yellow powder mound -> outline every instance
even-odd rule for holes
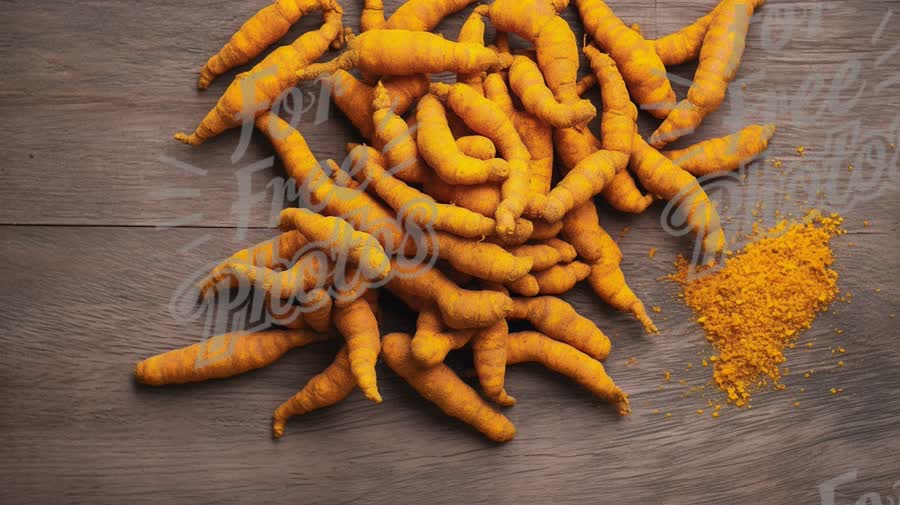
[[[781,376],[780,366],[785,360],[784,349],[790,345],[799,332],[809,327],[819,312],[826,310],[839,291],[835,285],[839,274],[830,268],[834,260],[829,240],[840,233],[841,218],[836,215],[825,217],[815,215],[803,223],[780,222],[763,237],[751,243],[716,268],[691,273],[691,266],[682,257],[676,264],[678,271],[673,277],[682,284],[684,300],[693,309],[718,355],[714,368],[714,380],[736,406],[745,406],[749,401],[752,387],[766,384],[766,379],[777,385]]]

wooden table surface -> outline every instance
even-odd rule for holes
[[[583,285],[565,297],[612,336],[614,349],[605,366],[631,397],[635,411],[624,419],[572,383],[536,366],[517,366],[508,371],[508,389],[520,402],[506,413],[519,429],[515,441],[498,446],[441,413],[380,364],[379,383],[385,402],[375,407],[357,392],[337,406],[291,421],[284,439],[270,439],[271,411],[332,359],[334,343],[293,351],[273,366],[232,379],[184,387],[139,387],[130,376],[136,360],[199,340],[202,324],[173,309],[183,282],[239,248],[274,235],[273,218],[285,204],[265,183],[284,174],[269,145],[256,134],[242,159],[230,161],[241,135],[234,130],[194,150],[171,140],[172,132],[193,128],[234,76],[232,71],[203,93],[194,89],[198,68],[264,0],[223,3],[219,1],[2,1],[0,48],[4,69],[0,79],[0,258],[0,503],[103,503],[754,503],[895,503],[900,492],[900,378],[896,324],[898,289],[898,156],[900,51],[900,1],[843,0],[798,2],[770,0],[754,17],[742,66],[723,106],[692,139],[723,135],[751,122],[776,121],[779,129],[764,160],[753,164],[734,180],[718,181],[712,190],[732,238],[749,229],[754,213],[771,224],[777,211],[798,216],[810,207],[842,213],[849,234],[835,241],[841,290],[852,293],[852,303],[835,303],[788,353],[786,390],[756,393],[752,410],[724,407],[720,419],[711,418],[706,401],[723,402],[700,360],[713,352],[671,283],[661,281],[678,253],[690,253],[691,240],[671,236],[660,227],[661,203],[639,217],[618,215],[602,205],[604,223],[622,246],[626,276],[647,306],[659,306],[660,336],[644,336],[634,320],[605,306]],[[668,33],[704,14],[714,1],[637,0],[609,2],[623,20],[639,23],[648,38]],[[335,108],[317,125],[313,106],[299,126],[319,158],[340,157],[354,130]],[[383,329],[411,329],[412,314],[387,302]],[[681,97],[695,67],[672,68]],[[361,1],[345,1],[346,23],[357,28]],[[320,23],[312,15],[289,32],[285,42]],[[454,38],[465,15],[459,13],[440,27]],[[471,366],[464,352],[449,361],[459,371]],[[582,28],[572,7],[565,12],[581,40]],[[300,86],[318,101],[317,84]],[[648,135],[654,123],[644,116],[641,131]]]

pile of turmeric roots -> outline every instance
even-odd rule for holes
[[[669,36],[652,41],[621,21],[602,0],[573,0],[590,40],[581,45],[560,13],[569,0],[501,0],[473,7],[455,42],[431,33],[444,18],[471,5],[474,0],[408,0],[386,20],[381,0],[365,0],[358,35],[342,25],[343,10],[336,0],[279,0],[254,15],[200,71],[200,89],[230,69],[247,63],[284,35],[301,16],[321,10],[324,25],[273,51],[249,71],[238,76],[192,134],[176,134],[177,139],[193,146],[250,120],[271,142],[307,209],[286,209],[280,214],[280,236],[237,253],[214,268],[198,288],[207,300],[223,289],[249,285],[265,300],[273,323],[283,329],[228,334],[144,360],[135,368],[138,381],[156,386],[231,376],[270,364],[288,350],[339,334],[346,342],[332,364],[274,412],[274,434],[281,437],[288,418],[339,402],[358,387],[370,401],[381,402],[375,374],[378,358],[427,399],[497,442],[512,439],[516,429],[498,409],[516,403],[503,384],[506,365],[535,361],[574,380],[627,415],[628,398],[599,363],[611,350],[604,332],[559,297],[585,279],[601,299],[618,310],[630,312],[649,333],[657,330],[620,269],[621,251],[600,224],[594,198],[599,195],[615,210],[640,214],[657,198],[675,202],[706,253],[717,254],[726,246],[718,215],[697,177],[738,168],[765,150],[775,125],[752,125],[728,137],[707,140],[681,150],[660,151],[666,144],[688,134],[720,106],[741,59],[750,18],[762,0],[723,0],[707,15]],[[270,110],[299,81],[317,78],[329,87],[332,100],[360,132],[344,163],[317,160],[300,132]],[[383,287],[419,314],[415,333],[379,335],[378,299]],[[442,363],[450,350],[471,347],[480,393]],[[665,68],[700,59],[688,97],[678,103]],[[663,121],[647,141],[638,134],[636,120],[640,109]],[[527,321],[534,330],[510,333],[508,321]],[[432,82],[429,74],[456,73],[455,83]],[[603,100],[597,105],[581,96],[596,85]],[[590,75],[577,79],[581,52],[590,64]],[[510,49],[511,34],[531,43],[529,49]],[[317,62],[329,48],[343,50],[333,60]],[[486,22],[494,26],[497,38],[485,44]],[[587,125],[599,114],[599,137]]]

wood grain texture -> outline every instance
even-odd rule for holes
[[[890,81],[899,71],[898,1],[767,2],[754,19],[742,67],[723,107],[688,141],[731,133],[749,122],[775,120],[779,127],[766,159],[750,165],[744,177],[709,183],[733,239],[748,230],[758,203],[761,217],[772,223],[775,210],[800,216],[810,206],[842,212],[850,234],[836,241],[841,290],[853,293],[853,303],[838,303],[799,338],[802,345],[788,354],[787,391],[757,393],[752,410],[725,409],[720,419],[694,413],[721,399],[699,361],[711,351],[673,284],[661,281],[677,254],[690,252],[691,240],[669,236],[660,226],[661,203],[639,216],[620,216],[601,204],[604,225],[621,240],[626,276],[647,306],[661,306],[659,337],[644,336],[634,320],[603,305],[582,285],[565,297],[613,338],[613,352],[605,366],[631,397],[635,413],[624,419],[572,383],[532,365],[511,368],[506,387],[521,403],[506,412],[520,432],[513,442],[499,447],[439,412],[380,364],[377,372],[384,403],[375,407],[357,392],[340,405],[290,421],[283,440],[270,439],[271,412],[332,360],[336,342],[292,351],[273,366],[229,380],[163,389],[136,386],[129,376],[136,360],[199,340],[203,325],[173,316],[169,304],[185,281],[239,248],[274,235],[271,218],[285,203],[265,190],[267,182],[283,173],[277,163],[252,175],[252,191],[264,193],[245,215],[234,209],[242,197],[237,171],[273,153],[257,135],[240,163],[229,160],[240,135],[235,131],[193,150],[170,139],[172,132],[193,127],[235,75],[229,72],[204,93],[193,90],[197,70],[245,18],[268,2],[142,2],[3,1],[0,48],[6,70],[0,77],[0,160],[0,362],[0,502],[7,504],[82,503],[460,503],[821,503],[818,485],[856,469],[856,480],[838,486],[837,503],[852,503],[868,491],[895,497],[894,482],[900,478],[900,370],[897,366],[898,235],[897,154],[900,95]],[[667,33],[703,14],[713,0],[609,2],[625,21],[640,23],[648,37]],[[354,130],[332,107],[330,119],[318,125],[308,113],[300,127],[318,156],[339,158]],[[414,316],[387,300],[382,331],[410,329]],[[472,368],[467,351],[451,355],[450,365],[464,374]],[[440,31],[454,38],[468,10],[442,24]],[[357,27],[360,1],[344,1],[347,24]],[[319,22],[311,17],[284,37],[288,41]],[[889,11],[894,13],[877,41],[871,38]],[[642,133],[649,134],[656,123],[642,116]],[[692,65],[670,70],[689,80]],[[564,13],[582,37],[574,9]],[[823,8],[819,31],[809,12]],[[859,79],[841,81],[858,63]],[[838,345],[848,350],[838,358],[830,350]],[[198,167],[186,171],[170,159]]]

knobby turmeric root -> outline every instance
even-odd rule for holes
[[[556,128],[566,128],[587,124],[596,114],[596,109],[589,101],[583,100],[576,102],[570,106],[561,104],[556,101],[552,91],[548,88],[538,67],[532,60],[525,56],[514,56],[512,64],[509,69],[509,78],[510,86],[528,112],[536,116]]]
[[[565,293],[572,289],[577,283],[587,278],[590,274],[590,266],[584,263],[577,261],[563,265],[556,265],[542,271],[531,274],[537,282],[540,294],[553,295],[560,295]]]
[[[502,61],[497,53],[492,50],[476,44],[451,42],[433,33],[394,29],[380,29],[365,32],[357,36],[346,34],[347,49],[341,55],[327,63],[318,63],[309,65],[296,73],[300,80],[312,79],[324,73],[329,73],[341,69],[348,70],[357,67],[361,72],[379,75],[410,75],[445,72],[445,71],[468,74],[483,71],[498,70],[509,65],[509,61]],[[416,47],[416,51],[409,50]]]
[[[561,105],[573,110],[580,109],[585,111],[593,108],[589,101],[581,100],[576,92],[576,83],[579,59],[578,47],[575,35],[566,21],[557,14],[557,4],[548,0],[496,0],[489,7],[481,6],[475,9],[487,13],[493,25],[502,32],[514,33],[533,43],[536,50],[537,63],[550,90]],[[584,122],[593,117],[591,114]]]
[[[135,377],[140,383],[154,386],[189,383],[235,376],[271,364],[291,349],[324,340],[326,336],[303,330],[268,330],[250,333],[235,332],[213,337],[205,341],[148,358],[138,363],[135,369]]]
[[[565,343],[598,360],[604,360],[610,352],[611,344],[607,336],[590,320],[578,314],[575,308],[560,298],[548,296],[533,298],[513,298],[512,309],[508,319],[527,320],[540,332],[554,339]]]
[[[334,0],[276,0],[274,3],[260,10],[247,20],[222,48],[201,68],[198,87],[205,90],[215,78],[233,68],[246,64],[260,54],[268,47],[277,41],[303,16],[317,9],[337,11],[341,8]]]
[[[640,107],[658,119],[665,119],[675,105],[676,97],[667,76],[666,69],[651,43],[624,24],[602,0],[575,0],[586,31],[600,47],[602,47],[617,64],[631,95]]]
[[[483,392],[487,397],[496,403],[505,406],[510,406],[515,403],[515,399],[507,394],[504,389],[508,332],[508,326],[506,320],[501,320],[493,325],[478,332],[472,339],[472,346],[475,370]]]
[[[705,37],[700,54],[700,62],[686,99],[679,103],[650,137],[649,144],[657,149],[694,131],[707,115],[717,110],[724,100],[727,86],[737,73],[745,47],[745,41],[751,18],[755,8],[762,4],[765,0],[728,0],[717,8]]]
[[[345,70],[338,70],[320,77],[324,85],[328,87],[333,102],[347,117],[360,133],[363,138],[370,142],[374,141],[375,125],[373,118],[374,111],[372,107],[375,94],[375,88],[362,82]],[[424,75],[413,75],[411,76],[395,76],[385,77],[381,82],[385,88],[390,99],[390,104],[395,115],[402,115],[422,96],[428,91],[429,79]]]
[[[336,328],[346,339],[351,371],[360,389],[367,399],[379,404],[382,400],[377,387],[375,367],[380,350],[380,337],[377,320],[368,302],[360,298],[347,306],[335,308],[333,312],[333,321]]]
[[[273,416],[273,436],[279,439],[284,433],[286,422],[290,417],[306,414],[315,410],[336,404],[348,396],[355,388],[357,384],[351,369],[348,350],[346,346],[339,351],[332,364],[319,374],[310,379],[302,389],[276,409]]]
[[[433,366],[442,362],[450,351],[462,348],[471,340],[478,330],[473,329],[461,330],[448,330],[443,326],[440,313],[434,305],[427,305],[420,310],[418,318],[416,332],[411,342],[411,351],[416,360],[424,366]]]
[[[472,291],[460,288],[436,269],[417,268],[412,270],[392,260],[392,268],[399,269],[390,279],[387,285],[389,290],[399,292],[408,296],[424,298],[437,305],[447,326],[454,329],[477,328],[487,327],[506,317],[510,308],[511,302],[508,296],[493,291]]]
[[[507,418],[495,410],[479,396],[477,392],[467,385],[446,365],[440,364],[430,367],[424,367],[418,364],[410,350],[410,336],[400,333],[392,333],[383,337],[383,356],[387,365],[399,375],[425,398],[435,404],[448,415],[455,417],[470,425],[490,439],[497,442],[507,442],[515,436],[515,428]]]
[[[639,135],[635,135],[630,167],[644,187],[661,198],[668,200],[674,200],[685,216],[686,222],[702,241],[702,250],[708,255],[715,255],[722,251],[725,245],[725,240],[718,214],[709,198],[695,177],[677,166],[642,139]]]
[[[174,136],[176,140],[194,146],[198,145],[228,129],[236,127],[266,113],[277,98],[286,90],[294,86],[298,81],[296,74],[298,70],[319,59],[342,31],[342,11],[338,9],[324,12],[325,22],[320,29],[305,33],[291,44],[278,48],[250,70],[237,76],[220,98],[213,109],[203,118],[192,134],[178,133]]]
[[[364,232],[356,231],[349,223],[338,217],[325,217],[306,209],[289,208],[282,210],[279,221],[279,227],[286,231],[292,229],[296,229],[310,240],[321,243],[324,249],[347,257],[349,261],[358,266],[361,272],[369,279],[380,280],[386,277],[390,271],[390,265],[386,254],[380,243],[372,236]]]
[[[602,364],[584,353],[564,343],[553,340],[538,332],[518,332],[509,334],[507,357],[507,365],[513,365],[526,362],[536,362],[574,380],[600,398],[609,401],[622,416],[631,412],[627,396],[606,373]]]
[[[418,127],[416,139],[419,153],[422,157],[444,181],[450,184],[479,184],[487,182],[500,182],[510,175],[510,167],[506,161],[498,158],[483,160],[467,156],[460,152],[447,122],[446,110],[437,98],[430,94],[424,96],[419,102],[416,115]]]
[[[703,141],[683,149],[661,152],[668,158],[672,160],[675,164],[696,177],[700,177],[720,172],[726,172],[735,170],[753,160],[767,148],[768,142],[775,133],[776,127],[773,123],[764,126],[751,125],[734,134],[726,136]]]

